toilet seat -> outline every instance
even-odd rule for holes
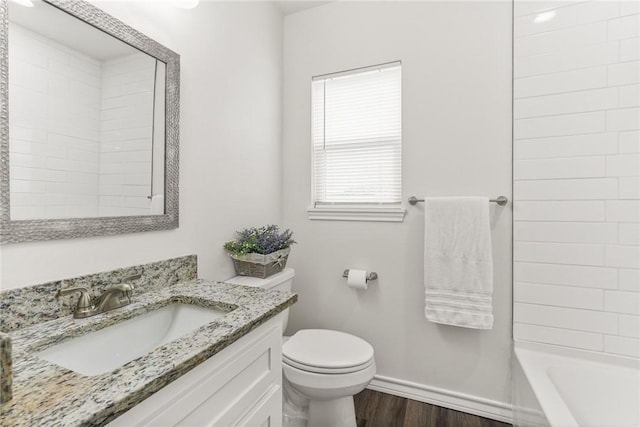
[[[372,346],[361,338],[343,332],[319,329],[311,329],[307,330],[300,330],[284,343],[282,349],[284,363],[303,371],[322,374],[341,374],[357,372],[368,369],[374,362],[374,352]]]

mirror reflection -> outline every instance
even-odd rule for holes
[[[11,220],[152,215],[164,215],[165,97],[166,64],[147,54],[44,2],[33,2],[33,8],[9,1],[9,110],[10,212]]]

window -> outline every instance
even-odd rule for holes
[[[309,211],[311,219],[337,219],[402,221],[405,210],[400,208],[401,196],[401,66],[398,62],[316,77],[312,81],[313,204]]]

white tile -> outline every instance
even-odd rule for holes
[[[636,14],[640,13],[640,3],[636,0],[620,0],[619,3],[619,12],[620,16],[623,16],[632,14]]]
[[[636,269],[618,269],[619,279],[618,285],[619,289],[624,290],[640,292],[640,270]]]
[[[10,183],[10,193],[42,193],[46,192],[46,183],[38,181],[24,180],[12,179]]]
[[[514,203],[514,221],[589,221],[605,221],[605,203],[601,201],[521,201],[517,192],[514,191],[514,196],[518,197]]]
[[[619,180],[619,199],[640,199],[640,177],[620,177]]]
[[[640,338],[640,316],[620,314],[618,317],[619,325],[618,324],[619,331],[619,335],[622,336],[637,338]]]
[[[124,178],[123,176],[118,174],[113,174],[115,175],[104,175],[100,177],[100,185],[122,185],[124,182]]]
[[[605,311],[610,312],[629,314],[636,315],[640,315],[640,293],[636,292],[629,292],[608,290],[604,292],[604,301]]]
[[[604,333],[617,334],[617,315],[612,313],[608,313],[597,311],[557,307],[519,303],[514,303],[514,321],[518,323],[523,323],[597,333]]]
[[[564,329],[518,323],[514,323],[514,338],[523,340],[551,344],[596,351],[603,351],[603,335],[594,333]]]
[[[139,151],[128,151],[125,156],[126,161],[129,162],[151,162],[151,151],[146,150],[143,150]]]
[[[111,207],[117,207],[124,206],[124,198],[119,196],[99,196],[99,204],[100,206]]]
[[[513,6],[513,14],[517,17],[542,12],[577,3],[577,0],[537,0],[533,1],[529,0],[515,0]]]
[[[81,217],[79,218],[90,217],[98,217],[98,209],[97,205],[93,206],[68,206],[68,215],[70,218],[74,218]]]
[[[631,38],[633,39],[620,40],[620,62],[625,62],[640,59],[640,38]]]
[[[550,263],[595,266],[603,266],[605,261],[605,247],[601,245],[577,244],[553,243],[525,242],[514,242],[514,252],[513,259],[517,261]],[[626,255],[618,255],[618,251],[613,251],[610,256],[612,264],[617,261],[624,263],[626,259]],[[606,265],[619,266],[617,265],[608,264]]]
[[[67,182],[77,184],[89,184],[98,185],[99,174],[95,173],[75,172],[67,172]]]
[[[552,19],[542,22],[536,22],[537,13],[514,18],[514,37],[520,37],[531,34],[536,34],[598,21],[602,21],[611,18],[617,17],[618,13],[618,7],[617,2],[602,1],[574,3],[561,8],[554,9],[555,13]]]
[[[559,94],[547,95],[538,97],[519,99],[514,100],[514,116],[516,119],[523,118],[586,112],[614,108],[618,107],[618,92],[619,88],[604,88]]]
[[[619,45],[617,41],[583,47],[570,50],[550,53],[528,57],[516,57],[514,60],[514,74],[516,78],[546,74],[610,64],[618,62],[619,52]]]
[[[585,200],[616,199],[618,195],[618,180],[615,178],[594,178],[592,179],[578,179],[540,180],[514,181],[514,200]]]
[[[601,66],[579,70],[515,79],[514,84],[514,98],[517,99],[526,97],[569,92],[607,87],[607,67]],[[634,83],[626,70],[622,69],[617,71],[616,78],[620,85]]]
[[[640,15],[628,15],[630,16],[625,16],[608,20],[608,39],[612,40],[626,39],[639,36],[640,20]]]
[[[124,162],[125,160],[125,155],[121,151],[117,151],[115,152],[105,152],[101,153],[100,159],[100,163],[102,164],[113,163],[117,163],[119,164]]]
[[[573,243],[618,243],[618,224],[610,223],[565,222],[520,222],[516,221],[513,225],[514,229],[514,241],[523,241],[556,242]]]
[[[607,131],[619,131],[636,130],[640,129],[640,108],[626,108],[624,109],[608,110],[606,113],[606,127]]]
[[[629,131],[625,132],[619,132],[619,153],[636,153],[640,152],[640,132],[636,131]]]
[[[614,268],[564,265],[536,263],[514,262],[514,280],[524,282],[553,284],[584,287],[602,289],[616,289],[618,286],[618,270]],[[632,273],[625,273],[625,283],[631,279]]]
[[[640,223],[618,223],[619,231],[619,238],[618,243],[624,245],[640,245]]]
[[[633,338],[605,335],[605,352],[618,354],[626,356],[636,357],[640,357],[640,339]]]
[[[47,143],[47,133],[44,129],[26,128],[22,127],[13,125],[10,124],[9,129],[10,138],[23,141],[42,143]]]
[[[152,170],[152,166],[150,161],[146,162],[139,162],[125,163],[124,173],[128,175],[147,174],[147,176],[151,176]]]
[[[47,206],[44,208],[45,212],[44,217],[51,219],[62,218],[70,218],[69,206],[61,205],[63,206]]]
[[[97,206],[98,200],[98,195],[89,195],[83,194],[85,195],[72,194],[74,195],[67,195],[66,201],[68,205],[79,206]]]
[[[606,22],[595,22],[590,24],[578,26],[560,30],[537,34],[514,39],[514,58],[516,62],[521,58],[556,51],[568,51],[585,46],[599,44],[607,41],[607,27]]]
[[[101,196],[120,196],[123,194],[122,191],[123,186],[119,185],[107,185],[101,184],[99,187],[98,194]]]
[[[144,186],[140,185],[122,185],[122,194],[128,196],[148,196],[150,193],[150,189],[148,185]]]
[[[636,200],[612,200],[606,202],[606,214],[607,222],[640,222],[640,201]]]
[[[601,177],[605,176],[605,167],[606,161],[605,157],[584,157],[528,160],[517,160],[514,165],[514,179],[520,180],[535,179],[575,178]]]
[[[640,105],[640,85],[630,85],[626,86],[622,86],[618,87],[619,95],[619,105],[621,108],[632,107],[636,107]]]
[[[136,140],[144,138],[152,138],[153,134],[153,128],[149,126],[143,127],[123,130],[123,140]]]
[[[99,161],[100,153],[89,150],[80,150],[73,148],[68,150],[68,156],[69,160],[73,160],[85,162],[90,163],[98,163]]]
[[[11,208],[11,220],[41,219],[45,217],[45,206],[14,206],[12,203]]]
[[[149,209],[151,201],[145,196],[129,196],[131,197],[126,197],[124,198],[125,206],[135,208],[142,208]]]
[[[129,152],[130,151],[151,151],[153,144],[152,138],[142,138],[140,139],[130,139],[122,141],[120,148],[121,151]]]
[[[612,156],[607,156],[606,161],[607,176],[616,176],[620,177],[631,176],[631,177],[640,176],[640,153],[636,154],[624,154]]]
[[[27,193],[16,193],[11,195],[11,202],[13,207],[14,203],[17,206],[35,206],[58,205],[64,205],[65,200],[66,196],[62,194],[35,193],[31,194]]]
[[[12,166],[17,166],[33,168],[46,168],[46,158],[42,156],[28,154],[14,153],[10,153],[10,161]]]
[[[640,247],[636,246],[617,246],[609,245],[605,247],[605,258],[606,266],[626,268],[640,268]]]
[[[614,154],[618,152],[618,133],[614,132],[606,133],[578,135],[548,138],[522,139],[514,141],[514,153],[516,159],[528,159],[545,158],[566,157],[589,156],[608,154]]]
[[[599,112],[594,112],[526,119],[518,119],[514,121],[514,137],[519,139],[524,138],[548,137],[579,134],[598,133],[608,130],[605,112],[601,111]],[[617,117],[620,115],[613,115],[611,119],[611,124],[613,130],[623,130],[614,126],[630,126],[634,123],[626,123],[627,115],[625,114],[621,117]],[[624,110],[614,110],[617,111],[626,111]],[[626,128],[625,130],[635,128]]]
[[[631,61],[607,66],[608,70],[608,77],[607,82],[609,86],[618,86],[623,85],[636,84],[640,82],[640,74],[639,61]]]
[[[65,182],[68,177],[68,173],[64,171],[45,169],[25,168],[23,167],[11,166],[10,173],[12,179],[17,179],[41,181],[46,181]]]
[[[514,301],[519,302],[544,305],[597,310],[603,310],[604,306],[604,291],[600,289],[561,286],[557,285],[545,285],[530,283],[514,282]]]
[[[122,174],[124,170],[124,163],[120,163],[119,162],[115,163],[102,163],[100,167],[100,174],[102,175],[117,174]]]

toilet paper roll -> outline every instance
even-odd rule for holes
[[[347,282],[349,287],[362,290],[367,290],[368,286],[367,281],[367,272],[364,270],[358,270],[350,269],[348,275]]]

